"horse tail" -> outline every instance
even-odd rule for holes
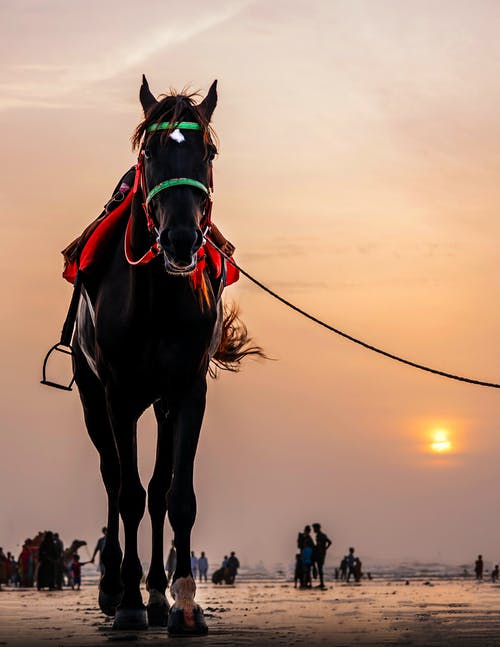
[[[248,356],[255,356],[263,359],[267,359],[266,355],[261,347],[253,344],[253,339],[249,336],[248,331],[246,326],[239,317],[239,308],[234,304],[224,304],[221,339],[217,350],[213,356],[209,368],[210,376],[216,378],[218,369],[236,372],[240,371],[240,365],[243,359]]]

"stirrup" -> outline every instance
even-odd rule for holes
[[[42,379],[40,383],[49,386],[63,390],[68,391],[72,391],[72,386],[75,380],[74,374],[68,385],[61,384],[47,379],[46,374],[46,368],[50,355],[54,352],[59,352],[73,357],[73,348],[69,345],[63,344],[60,342],[51,347],[45,357],[43,364],[42,373]]]

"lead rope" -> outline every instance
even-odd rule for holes
[[[305,311],[279,295],[247,272],[232,259],[227,255],[213,242],[207,236],[207,241],[233,266],[242,274],[262,290],[284,305],[310,320],[332,332],[348,340],[369,350],[414,368],[450,379],[475,385],[498,389],[500,388],[500,384],[474,379],[457,375],[432,368],[403,358],[374,346],[336,328]]]

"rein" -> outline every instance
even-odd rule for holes
[[[145,265],[155,258],[161,251],[158,228],[150,210],[151,200],[162,191],[176,186],[189,186],[201,190],[207,196],[201,222],[201,226],[204,236],[209,229],[211,224],[212,197],[213,183],[212,168],[210,164],[209,188],[193,178],[173,178],[162,181],[148,192],[146,184],[144,169],[144,143],[139,154],[133,188],[133,194],[136,194],[140,186],[146,198],[142,205],[146,217],[148,230],[155,239],[155,241],[148,251],[140,258],[136,260],[132,259],[131,242],[131,229],[132,213],[130,216],[127,225],[124,243],[125,256],[128,263],[133,266]],[[193,122],[161,122],[150,125],[146,132],[154,132],[171,129],[202,130],[200,124]]]

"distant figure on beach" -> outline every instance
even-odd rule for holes
[[[495,583],[498,579],[500,574],[499,571],[499,566],[497,563],[491,573],[491,578],[493,583]]]
[[[63,559],[64,551],[64,545],[57,532],[55,532],[53,536],[54,549],[55,569],[55,585],[57,589],[62,590],[64,578],[63,579],[64,567]]]
[[[175,546],[173,539],[172,541],[170,550],[167,559],[165,568],[167,577],[167,583],[172,580],[176,567],[177,562],[177,558]]]
[[[102,527],[102,536],[98,540],[92,556],[90,561],[94,564],[97,553],[99,553],[99,562],[98,567],[102,576],[104,573],[104,565],[102,559],[102,553],[104,549],[106,541],[107,529],[106,527]]]
[[[195,581],[196,581],[198,570],[198,559],[195,555],[195,551],[191,551],[190,564],[191,562],[191,569],[192,575]]]
[[[199,580],[200,582],[204,579],[205,582],[207,582],[208,562],[207,558],[204,551],[202,551],[199,559],[198,560]]]
[[[8,584],[12,584],[15,587],[19,585],[19,580],[18,563],[15,559],[14,555],[7,551],[8,566],[7,581]]]
[[[25,587],[32,587],[34,582],[34,562],[32,554],[28,544],[29,540],[28,538],[24,543],[20,554],[18,558],[18,569],[20,586]]]
[[[220,568],[215,570],[212,575],[212,582],[215,584],[222,584],[223,582],[228,585],[234,584],[235,576],[240,565],[239,561],[234,552],[231,552],[230,557],[225,555]]]
[[[362,568],[361,570],[362,563],[360,559],[359,558],[355,558],[354,566],[353,569],[353,573],[355,581],[356,582],[360,582],[362,575]]]
[[[2,588],[2,584],[7,584],[9,567],[8,559],[3,550],[0,546],[0,591]]]
[[[72,574],[72,589],[77,588],[75,589],[80,590],[81,582],[81,567],[90,562],[80,562],[80,557],[76,552],[73,556],[73,560],[70,567]]]
[[[58,554],[58,548],[54,542],[54,536],[52,531],[46,531],[38,551],[39,564],[36,578],[37,580],[37,589],[48,588],[53,591],[56,587],[56,565]]]
[[[318,523],[314,523],[313,527],[316,537],[316,541],[313,552],[314,560],[313,560],[316,566],[320,581],[319,588],[323,589],[325,588],[324,583],[323,567],[328,549],[332,544],[332,542],[326,534],[321,531],[321,525]]]
[[[348,557],[344,556],[341,561],[340,565],[339,566],[340,580],[346,580],[347,574],[347,558]]]
[[[356,557],[354,555],[354,551],[355,551],[354,547],[350,547],[348,555],[345,556],[346,565],[347,573],[346,581],[349,582],[351,575],[355,577],[354,569]]]
[[[311,571],[314,562],[313,555],[315,545],[311,535],[311,525],[306,525],[303,532],[298,532],[297,543],[297,547],[300,549],[302,572],[301,588],[311,588],[312,584],[311,577]]]
[[[228,579],[230,583],[234,583],[238,570],[240,566],[240,562],[236,556],[234,551],[232,551],[227,561],[227,567],[229,577],[226,578],[226,583]]]
[[[484,566],[483,562],[482,555],[478,555],[478,557],[476,561],[475,562],[475,575],[477,580],[482,580],[483,578],[483,570]]]

